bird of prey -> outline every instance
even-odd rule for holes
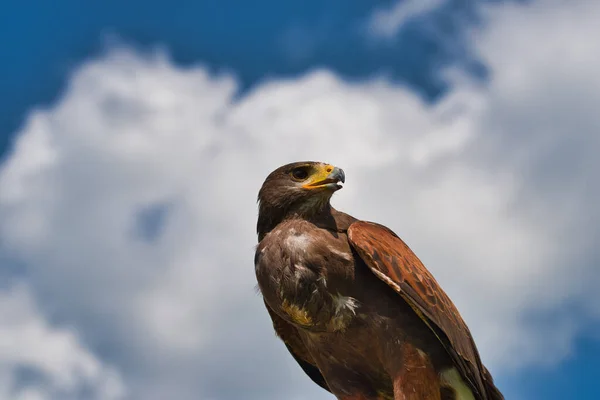
[[[471,333],[456,308],[431,274],[411,250],[394,232],[382,225],[359,220],[330,206],[330,197],[346,182],[343,170],[326,163],[308,161],[287,164],[270,173],[259,191],[258,244],[255,255],[255,269],[258,285],[276,333],[307,375],[317,384],[342,400],[503,400],[503,396],[494,384],[491,374],[482,363]]]

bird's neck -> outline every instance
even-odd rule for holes
[[[257,225],[257,233],[259,242],[272,230],[280,223],[287,220],[296,219],[300,219],[312,222],[333,220],[332,213],[333,208],[331,206],[328,199],[320,203],[308,204],[304,203],[298,206],[291,206],[287,208],[277,207],[271,207],[261,204],[259,209],[259,213]]]

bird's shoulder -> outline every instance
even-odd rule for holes
[[[336,229],[335,226],[329,226],[310,221],[299,219],[290,219],[280,223],[261,240],[256,249],[257,257],[261,254],[272,252],[282,255],[297,255],[303,258],[317,257],[330,253],[336,254],[340,252],[344,252],[344,258],[348,258],[351,253],[346,233],[346,229]]]

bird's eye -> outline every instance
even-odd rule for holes
[[[299,168],[295,168],[291,173],[292,178],[295,180],[301,181],[306,179],[307,178],[309,174],[307,169],[303,167]]]

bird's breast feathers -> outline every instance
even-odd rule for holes
[[[341,331],[353,320],[360,305],[356,299],[344,292],[343,283],[344,279],[353,268],[353,257],[345,237],[334,236],[330,232],[303,221],[289,221],[281,224],[267,235],[260,243],[256,252],[255,265],[258,284],[267,304],[285,320],[308,330],[325,331]]]

